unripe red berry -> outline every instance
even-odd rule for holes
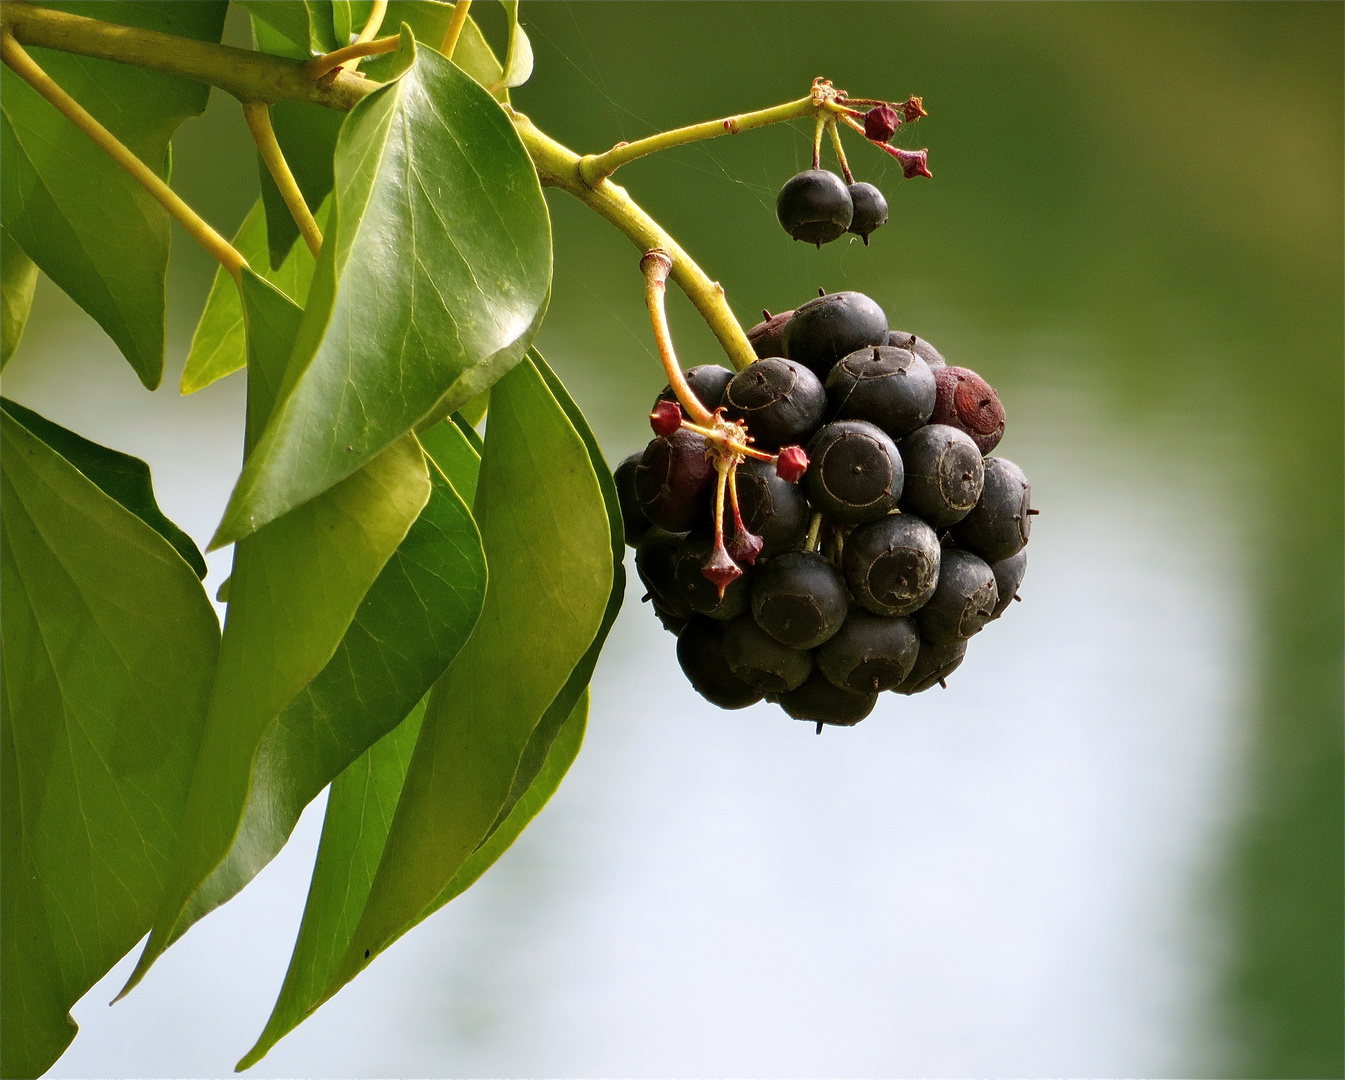
[[[983,455],[992,451],[1004,435],[1005,411],[994,390],[977,373],[962,367],[946,367],[934,371],[937,390],[935,407],[929,422],[933,424],[943,424],[964,430],[973,440]]]
[[[866,137],[871,140],[886,143],[896,131],[901,122],[901,118],[893,107],[887,105],[881,105],[870,110],[864,117],[864,129]]]
[[[917,176],[932,177],[932,173],[927,169],[927,149],[913,150],[892,149],[892,153],[897,159],[901,166],[904,178],[913,178]]]
[[[808,468],[809,460],[802,446],[792,445],[782,448],[776,460],[776,473],[783,479],[791,483],[797,483],[802,477]]]
[[[650,415],[651,428],[659,437],[666,437],[671,435],[680,428],[682,420],[682,413],[680,407],[676,402],[660,401],[655,406]]]

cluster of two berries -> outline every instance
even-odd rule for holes
[[[890,329],[881,308],[859,293],[821,296],[748,332],[761,359],[736,376],[719,367],[694,368],[687,376],[701,401],[743,421],[760,447],[806,441],[809,466],[796,487],[765,462],[746,461],[738,470],[741,518],[761,540],[759,564],[723,589],[705,576],[715,537],[706,443],[686,428],[656,439],[617,468],[629,543],[637,545],[636,566],[663,625],[679,634],[678,657],[694,688],[721,708],[742,708],[767,696],[799,720],[852,725],[869,714],[882,690],[915,693],[941,682],[961,661],[968,639],[1005,610],[1022,579],[1030,517],[1028,484],[1019,469],[1001,458],[983,458],[1003,436],[1004,413],[993,391],[970,370],[949,367],[928,342]]]

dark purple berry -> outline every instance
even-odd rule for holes
[[[894,439],[899,439],[925,424],[933,411],[936,395],[935,377],[925,362],[909,350],[887,346],[876,346],[859,350],[843,358],[829,373],[826,383],[831,418],[863,420],[876,425]]]
[[[772,316],[768,312],[763,310],[764,321],[757,324],[747,331],[747,337],[758,358],[780,357],[784,356],[783,347],[783,329],[793,314],[792,310]]]
[[[836,687],[855,693],[877,692],[894,688],[906,678],[915,663],[920,640],[913,620],[905,617],[882,617],[853,606],[839,631],[815,651],[814,659],[817,666]]]
[[[840,420],[824,426],[809,442],[807,448],[810,466],[803,479],[804,490],[813,508],[832,520],[848,524],[860,524],[885,516],[896,507],[903,487],[903,464],[896,445],[879,427],[862,420]]]
[[[856,601],[873,614],[885,616],[907,615],[921,608],[934,593],[939,577],[941,561],[941,548],[934,530],[922,520],[910,514],[895,514],[856,528],[846,540],[842,560],[845,578]]]
[[[642,510],[651,522],[671,532],[684,532],[709,519],[709,499],[716,480],[716,471],[706,456],[707,442],[701,435],[679,428],[669,436],[655,438],[648,444],[635,471],[635,492]]]
[[[756,571],[751,598],[752,612],[760,627],[782,644],[797,649],[813,648],[830,638],[843,623],[849,606],[844,581],[832,565],[819,555],[809,552],[788,552],[766,562]]]
[[[998,596],[994,575],[989,566],[979,557],[956,548],[943,548],[938,584],[930,600],[914,615],[921,635],[925,639],[936,644],[948,644],[969,638],[980,631],[992,617]]]
[[[623,520],[625,544],[635,548],[652,526],[641,507],[635,491],[635,471],[643,455],[641,451],[624,458],[614,471],[613,475]]]
[[[771,697],[788,715],[795,719],[815,723],[821,725],[853,726],[868,716],[877,702],[877,693],[855,693],[839,688],[816,668],[806,681],[796,689]]]
[[[1021,551],[1028,541],[1031,521],[1030,484],[1020,468],[1008,460],[996,457],[984,458],[985,476],[983,491],[975,507],[953,527],[953,537],[958,546],[974,553],[991,563],[1009,558]]]
[[[806,650],[796,650],[781,644],[761,629],[749,613],[726,624],[723,641],[723,653],[730,670],[747,684],[764,693],[779,693],[794,689],[803,683],[813,669],[812,654]]]
[[[869,235],[887,222],[889,214],[887,201],[879,189],[868,183],[858,182],[848,186],[854,210],[848,231],[860,236],[867,246]]]
[[[1027,563],[1026,551],[1023,549],[1013,556],[991,564],[991,570],[995,577],[998,599],[992,613],[992,619],[998,619],[1014,600],[1018,599],[1017,591],[1025,575]]]
[[[742,681],[731,672],[723,655],[723,624],[707,618],[696,617],[689,620],[678,636],[677,655],[680,666],[693,687],[702,697],[722,709],[739,709],[747,707],[761,700],[762,694]]]
[[[684,537],[652,526],[639,543],[635,557],[636,570],[647,591],[646,598],[670,618],[687,618],[693,613],[675,580],[676,557]]]
[[[778,357],[759,360],[735,375],[724,392],[723,405],[729,418],[744,421],[757,447],[771,451],[787,444],[804,442],[820,424],[826,408],[826,395],[822,384],[811,370],[797,362]]]
[[[864,117],[864,135],[871,140],[885,143],[894,135],[901,122],[901,117],[892,106],[884,104],[871,109]]]
[[[990,453],[1001,440],[1005,426],[1005,412],[994,390],[976,372],[960,367],[946,367],[935,373],[938,394],[930,423],[944,424],[958,428],[970,435],[982,454]]]
[[[820,245],[836,239],[847,231],[853,215],[853,207],[848,189],[840,177],[826,170],[810,169],[799,173],[786,181],[777,198],[777,216],[784,229],[793,239]]]
[[[940,645],[922,639],[915,663],[907,677],[894,688],[895,692],[907,695],[918,693],[937,685],[943,685],[945,679],[961,664],[967,650],[967,642],[962,640]]]
[[[926,362],[932,370],[946,366],[946,361],[940,352],[922,338],[903,331],[889,331],[887,344],[893,347],[901,348],[914,353]]]
[[[971,437],[959,429],[945,425],[929,424],[906,436],[898,445],[905,468],[905,482],[899,507],[905,512],[919,516],[936,529],[943,529],[963,519],[975,505],[981,494],[984,481],[984,467],[981,455]]]
[[[783,342],[786,356],[807,366],[824,381],[831,369],[840,359],[859,349],[886,344],[888,335],[887,316],[873,300],[858,292],[846,291],[819,296],[801,305],[784,329]]]
[[[687,369],[684,375],[689,386],[696,398],[711,412],[720,406],[724,389],[735,373],[722,365],[706,364]],[[676,396],[671,386],[665,386],[658,396],[655,403],[666,401],[677,402]]]
[[[763,545],[760,554],[768,557],[795,547],[806,534],[810,518],[808,505],[798,485],[786,481],[778,475],[774,464],[747,458],[736,470],[736,482],[740,509],[745,527],[761,538]],[[730,508],[726,505],[724,530],[729,535],[733,535],[734,524]]]

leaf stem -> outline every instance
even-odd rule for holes
[[[367,56],[383,54],[395,51],[400,39],[399,35],[392,35],[383,38],[355,42],[312,59],[305,64],[305,71],[310,79],[317,81],[339,68],[343,70],[352,62]],[[369,84],[371,89],[378,84]]]
[[[840,136],[836,119],[832,116],[828,118],[826,124],[842,173],[847,184],[854,184],[854,178],[847,161]]]
[[[446,30],[440,50],[445,56],[451,59],[462,31],[466,23],[472,0],[456,0],[450,22]]]
[[[276,138],[269,113],[269,106],[264,102],[250,102],[243,105],[244,114],[261,156],[297,226],[314,258],[318,257],[324,239],[291,171]]]
[[[646,281],[645,297],[660,358],[670,385],[686,413],[697,424],[707,427],[714,425],[714,415],[695,395],[687,381],[676,358],[665,310],[666,281],[673,267],[673,259],[666,251],[657,248],[647,251],[641,260],[640,265]]]
[[[6,26],[0,34],[0,53],[4,63],[76,126],[128,173],[175,219],[220,262],[241,286],[241,270],[246,264],[244,257],[175,193],[166,183],[56,83],[26,52]]]
[[[381,26],[385,16],[389,0],[373,0],[369,16],[364,26],[352,44],[357,44],[373,40]],[[351,71],[357,66],[359,58],[354,58],[342,65],[344,70]]]

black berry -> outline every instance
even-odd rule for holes
[[[652,608],[656,617],[664,629],[676,636],[683,630],[689,621],[688,617],[671,615],[656,603],[652,603]]]
[[[934,644],[948,644],[969,638],[981,630],[991,618],[998,598],[994,575],[989,566],[979,557],[956,548],[943,548],[938,585],[930,599],[915,615],[921,636]]]
[[[1025,575],[1027,558],[1025,549],[1010,557],[991,564],[991,569],[995,578],[998,600],[992,611],[992,620],[1000,617],[1013,601],[1017,599],[1017,591]]]
[[[677,655],[680,666],[695,690],[704,698],[722,709],[741,709],[760,701],[763,694],[745,683],[732,673],[723,656],[723,625],[710,619],[697,617],[690,620],[678,636]]]
[[[784,229],[793,239],[820,245],[836,239],[847,231],[853,217],[853,207],[848,189],[839,176],[826,170],[810,169],[799,173],[786,181],[777,198],[777,216]]]
[[[684,537],[653,526],[647,532],[636,549],[635,562],[637,572],[647,591],[647,597],[657,609],[673,619],[690,617],[692,611],[675,580],[675,565],[677,555]]]
[[[830,418],[864,420],[876,425],[894,439],[899,439],[925,424],[932,414],[936,397],[935,377],[924,360],[906,349],[887,346],[875,346],[858,350],[842,358],[831,370],[825,384],[831,409]]]
[[[643,456],[643,452],[636,452],[623,459],[614,471],[613,475],[623,520],[625,544],[636,548],[652,525],[640,505],[635,488],[635,471]]]
[[[745,527],[763,540],[762,556],[771,556],[795,547],[807,532],[810,518],[808,505],[799,486],[780,477],[773,463],[747,459],[736,469],[736,483],[740,509]],[[734,530],[734,522],[726,501],[724,532],[731,536]]]
[[[896,507],[903,487],[903,464],[895,443],[878,427],[863,420],[840,420],[824,426],[809,442],[806,449],[810,464],[803,480],[806,494],[813,508],[832,520],[849,524],[860,524],[884,516]]]
[[[899,447],[905,469],[905,481],[900,504],[902,510],[920,517],[937,529],[949,527],[964,518],[975,505],[981,494],[984,481],[984,466],[980,452],[970,436],[957,428],[938,424],[930,424],[903,438]]]
[[[744,573],[727,585],[721,597],[719,586],[707,578],[702,571],[714,549],[713,537],[707,530],[690,533],[682,542],[677,552],[674,570],[674,578],[678,589],[691,611],[722,621],[734,619],[747,610],[750,595],[749,574]]]
[[[793,649],[781,644],[761,629],[750,614],[745,614],[724,626],[723,655],[731,671],[744,682],[763,693],[779,693],[794,689],[804,682],[813,669],[812,654],[805,650]]]
[[[773,357],[783,357],[783,329],[793,314],[792,310],[772,316],[767,311],[763,311],[764,320],[747,331],[747,337],[758,359]]]
[[[920,641],[914,622],[910,618],[877,616],[861,608],[853,607],[837,633],[815,651],[814,657],[817,667],[839,688],[855,693],[867,693],[892,689],[905,679],[915,663]]]
[[[651,522],[669,531],[684,532],[707,519],[710,495],[716,479],[715,469],[706,457],[707,444],[703,437],[685,429],[678,429],[670,435],[656,438],[648,444],[634,473],[635,491],[640,507]]]
[[[985,476],[983,491],[975,507],[953,529],[953,537],[959,546],[976,554],[990,563],[1006,559],[1020,552],[1028,541],[1031,521],[1030,506],[1030,485],[1020,468],[1006,459],[990,457],[984,460]]]
[[[871,298],[857,292],[847,291],[820,296],[801,305],[785,326],[783,341],[786,356],[806,365],[823,380],[840,359],[861,348],[887,344],[888,335],[887,316]]]
[[[809,552],[787,552],[768,561],[757,571],[751,597],[752,612],[760,627],[782,644],[798,649],[813,648],[830,638],[841,626],[847,613],[848,603],[844,582],[832,565],[819,555]]]
[[[896,514],[855,529],[846,540],[842,561],[846,580],[857,602],[876,615],[893,616],[910,614],[924,605],[934,593],[940,574],[941,550],[935,531],[921,519],[908,514]]]
[[[889,214],[887,201],[879,189],[868,183],[858,182],[850,185],[848,189],[853,207],[853,213],[848,231],[862,237],[866,246],[870,234],[887,222]]]
[[[688,369],[684,374],[691,390],[698,400],[711,412],[720,406],[724,390],[728,383],[733,378],[734,372],[719,365],[707,364]],[[676,396],[671,386],[665,386],[658,396],[655,403],[663,401],[677,401]]]
[[[926,362],[931,369],[946,367],[946,361],[940,352],[923,339],[903,331],[890,331],[888,337],[888,345],[905,349],[914,353]]]
[[[948,644],[935,644],[922,639],[915,663],[907,677],[894,688],[895,692],[909,695],[921,692],[935,685],[942,685],[944,681],[961,663],[966,653],[967,643],[961,640]]]
[[[807,680],[796,689],[772,697],[786,713],[795,719],[821,724],[853,726],[869,715],[877,700],[877,693],[853,693],[838,687],[822,674],[820,670],[814,670]]]
[[[777,357],[758,360],[733,377],[723,394],[723,407],[730,418],[744,420],[757,447],[773,450],[787,444],[804,442],[820,424],[826,409],[826,393],[817,376],[801,363]]]
[[[994,390],[976,372],[960,367],[946,367],[934,373],[938,392],[931,423],[944,424],[959,428],[971,436],[980,451],[985,454],[994,449],[1003,436],[1005,425],[1005,411]]]

